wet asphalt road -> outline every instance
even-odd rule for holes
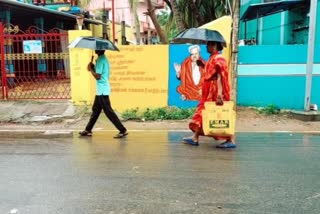
[[[276,134],[256,133],[237,133],[238,149],[226,151],[216,149],[215,144],[208,138],[203,138],[199,148],[181,144],[181,138],[191,133],[183,132],[139,132],[131,132],[126,140],[112,139],[114,132],[98,132],[91,138],[79,138],[75,132],[73,136],[58,137],[50,136],[29,136],[25,138],[0,138],[0,214],[14,213],[25,214],[94,214],[151,213],[197,213],[202,214],[211,213],[269,214],[320,213],[320,135],[280,133]]]

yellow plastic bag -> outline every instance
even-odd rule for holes
[[[229,136],[234,135],[235,131],[235,118],[236,114],[233,108],[234,106],[234,102],[232,101],[224,101],[224,105],[218,105],[217,106],[215,102],[206,102],[205,104],[205,108],[206,109],[202,110],[203,128],[204,134],[210,136]]]

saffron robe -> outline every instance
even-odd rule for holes
[[[200,101],[201,99],[201,92],[204,76],[204,68],[201,66],[199,66],[200,78],[199,83],[196,84],[193,79],[192,66],[192,62],[191,57],[187,57],[181,65],[181,69],[180,78],[181,83],[177,88],[178,93],[185,96],[187,100],[196,100]],[[200,59],[203,64],[205,64],[205,60],[203,60],[200,56],[199,61]]]

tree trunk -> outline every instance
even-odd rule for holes
[[[238,39],[239,19],[239,8],[240,6],[239,1],[235,0],[233,6],[233,10],[232,34],[232,39],[231,43],[232,47],[232,52],[231,56],[232,64],[232,74],[231,72],[232,78],[232,99],[235,103],[235,107],[236,109],[237,99],[237,90],[238,70]]]
[[[148,11],[147,14],[151,19],[153,23],[160,38],[160,42],[163,44],[168,44],[167,38],[159,23],[155,14],[155,9],[152,4],[151,0],[147,0]]]
[[[173,14],[176,24],[178,31],[180,32],[186,29],[185,24],[183,23],[181,15],[179,10],[178,7],[176,0],[170,0],[170,2]]]
[[[137,12],[137,0],[128,0],[129,2],[131,14],[133,14],[134,18],[134,22],[136,37],[136,44],[139,45],[141,40],[140,27],[140,22]]]
[[[140,25],[140,21],[138,16],[136,12],[135,17],[135,25],[136,37],[136,41],[137,45],[140,45],[141,40]]]
[[[195,16],[198,23],[198,26],[200,26],[204,24],[205,24],[205,22],[204,18],[200,13],[194,1],[195,0],[189,0],[189,2],[188,3],[191,10],[192,11],[194,11]]]

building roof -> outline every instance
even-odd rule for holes
[[[12,14],[11,16],[22,20],[28,18],[35,17],[39,17],[39,14],[51,17],[55,19],[55,20],[68,21],[74,21],[76,24],[76,15],[71,14],[64,12],[57,11],[46,8],[42,6],[38,6],[30,4],[20,2],[16,1],[4,0],[0,0],[1,9],[2,8],[6,8],[10,10]],[[84,23],[91,24],[103,24],[101,21],[84,18]]]
[[[278,1],[265,3],[255,4],[251,4],[245,11],[240,19],[242,21],[247,21],[265,16],[271,15],[277,13],[292,9],[306,4],[307,3],[303,0],[281,0],[283,1]]]

